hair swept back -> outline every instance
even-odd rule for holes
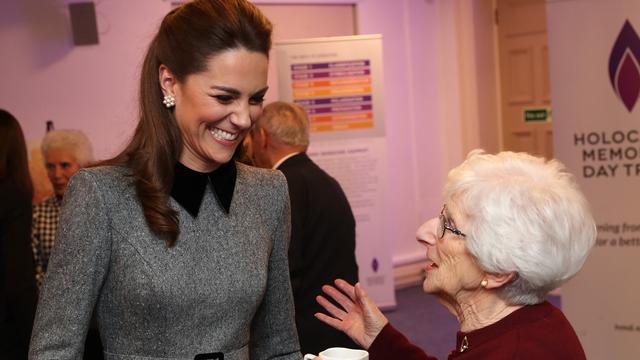
[[[259,119],[256,124],[256,128],[263,128],[272,136],[283,143],[288,145],[299,146],[309,146],[309,122],[307,114],[304,108],[299,104],[293,102],[275,101],[265,106]]]
[[[53,130],[46,133],[41,144],[41,150],[44,156],[46,162],[49,152],[53,149],[61,149],[73,155],[76,161],[81,167],[85,167],[94,161],[93,158],[93,151],[91,143],[87,136],[82,131],[73,129],[63,129],[61,130]]]
[[[11,182],[27,194],[31,198],[33,194],[33,187],[28,165],[28,157],[26,145],[23,133],[18,121],[12,114],[5,110],[0,109],[0,180],[6,180]]]
[[[165,16],[156,35],[150,45],[144,59],[140,78],[139,107],[139,121],[130,142],[120,154],[110,160],[104,161],[101,165],[118,165],[128,167],[135,181],[136,192],[141,203],[147,223],[152,232],[166,241],[168,246],[173,246],[179,234],[179,225],[176,211],[170,207],[168,202],[174,175],[174,167],[182,150],[182,138],[171,108],[167,109],[162,103],[163,95],[159,82],[159,68],[161,64],[166,65],[181,83],[189,75],[205,71],[210,57],[226,50],[240,48],[261,53],[267,56],[271,47],[272,23],[252,4],[245,0],[194,0],[174,9]]]

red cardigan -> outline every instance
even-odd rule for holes
[[[457,332],[456,348],[449,354],[448,359],[560,359],[566,360],[579,359],[587,359],[575,332],[561,311],[549,303],[545,302],[540,304],[522,307],[496,323],[480,329],[466,333]],[[376,338],[368,350],[370,354],[370,360],[435,360],[436,358],[428,355],[422,350],[409,342],[405,337],[388,323]]]

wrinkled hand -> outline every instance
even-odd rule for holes
[[[316,313],[315,317],[332,327],[343,332],[365,349],[369,348],[376,337],[388,322],[388,320],[366,293],[359,283],[353,286],[343,280],[339,279],[334,282],[338,289],[330,285],[326,285],[322,287],[323,292],[338,303],[342,308],[337,307],[323,296],[317,296],[316,300],[331,316],[321,313]]]

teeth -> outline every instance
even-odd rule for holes
[[[224,140],[231,141],[235,140],[238,136],[237,132],[236,134],[228,132],[227,132],[218,128],[212,128],[214,129],[210,129],[211,134],[220,139]]]

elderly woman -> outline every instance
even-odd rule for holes
[[[58,224],[61,202],[70,179],[79,169],[88,165],[93,161],[93,154],[91,145],[85,134],[78,130],[55,130],[47,133],[42,141],[41,148],[48,177],[54,190],[54,195],[34,206],[33,210],[32,233],[32,246],[36,268],[36,280],[39,288],[41,287],[47,268],[50,255],[54,242]]]
[[[445,203],[438,218],[428,221],[417,230],[417,240],[427,248],[426,277],[423,284],[424,291],[433,295],[458,318],[460,325],[455,347],[448,359],[585,359],[585,354],[571,325],[560,311],[545,300],[547,293],[567,281],[580,270],[595,240],[596,228],[586,200],[571,176],[558,161],[547,161],[522,153],[503,152],[493,156],[477,150],[470,153],[465,162],[450,172],[444,189]],[[327,285],[322,289],[342,307],[335,306],[320,295],[316,300],[332,315],[316,314],[318,319],[344,332],[370,352],[372,359],[435,359],[412,344],[392,326],[358,284],[354,287],[338,279],[335,285],[342,291]]]

